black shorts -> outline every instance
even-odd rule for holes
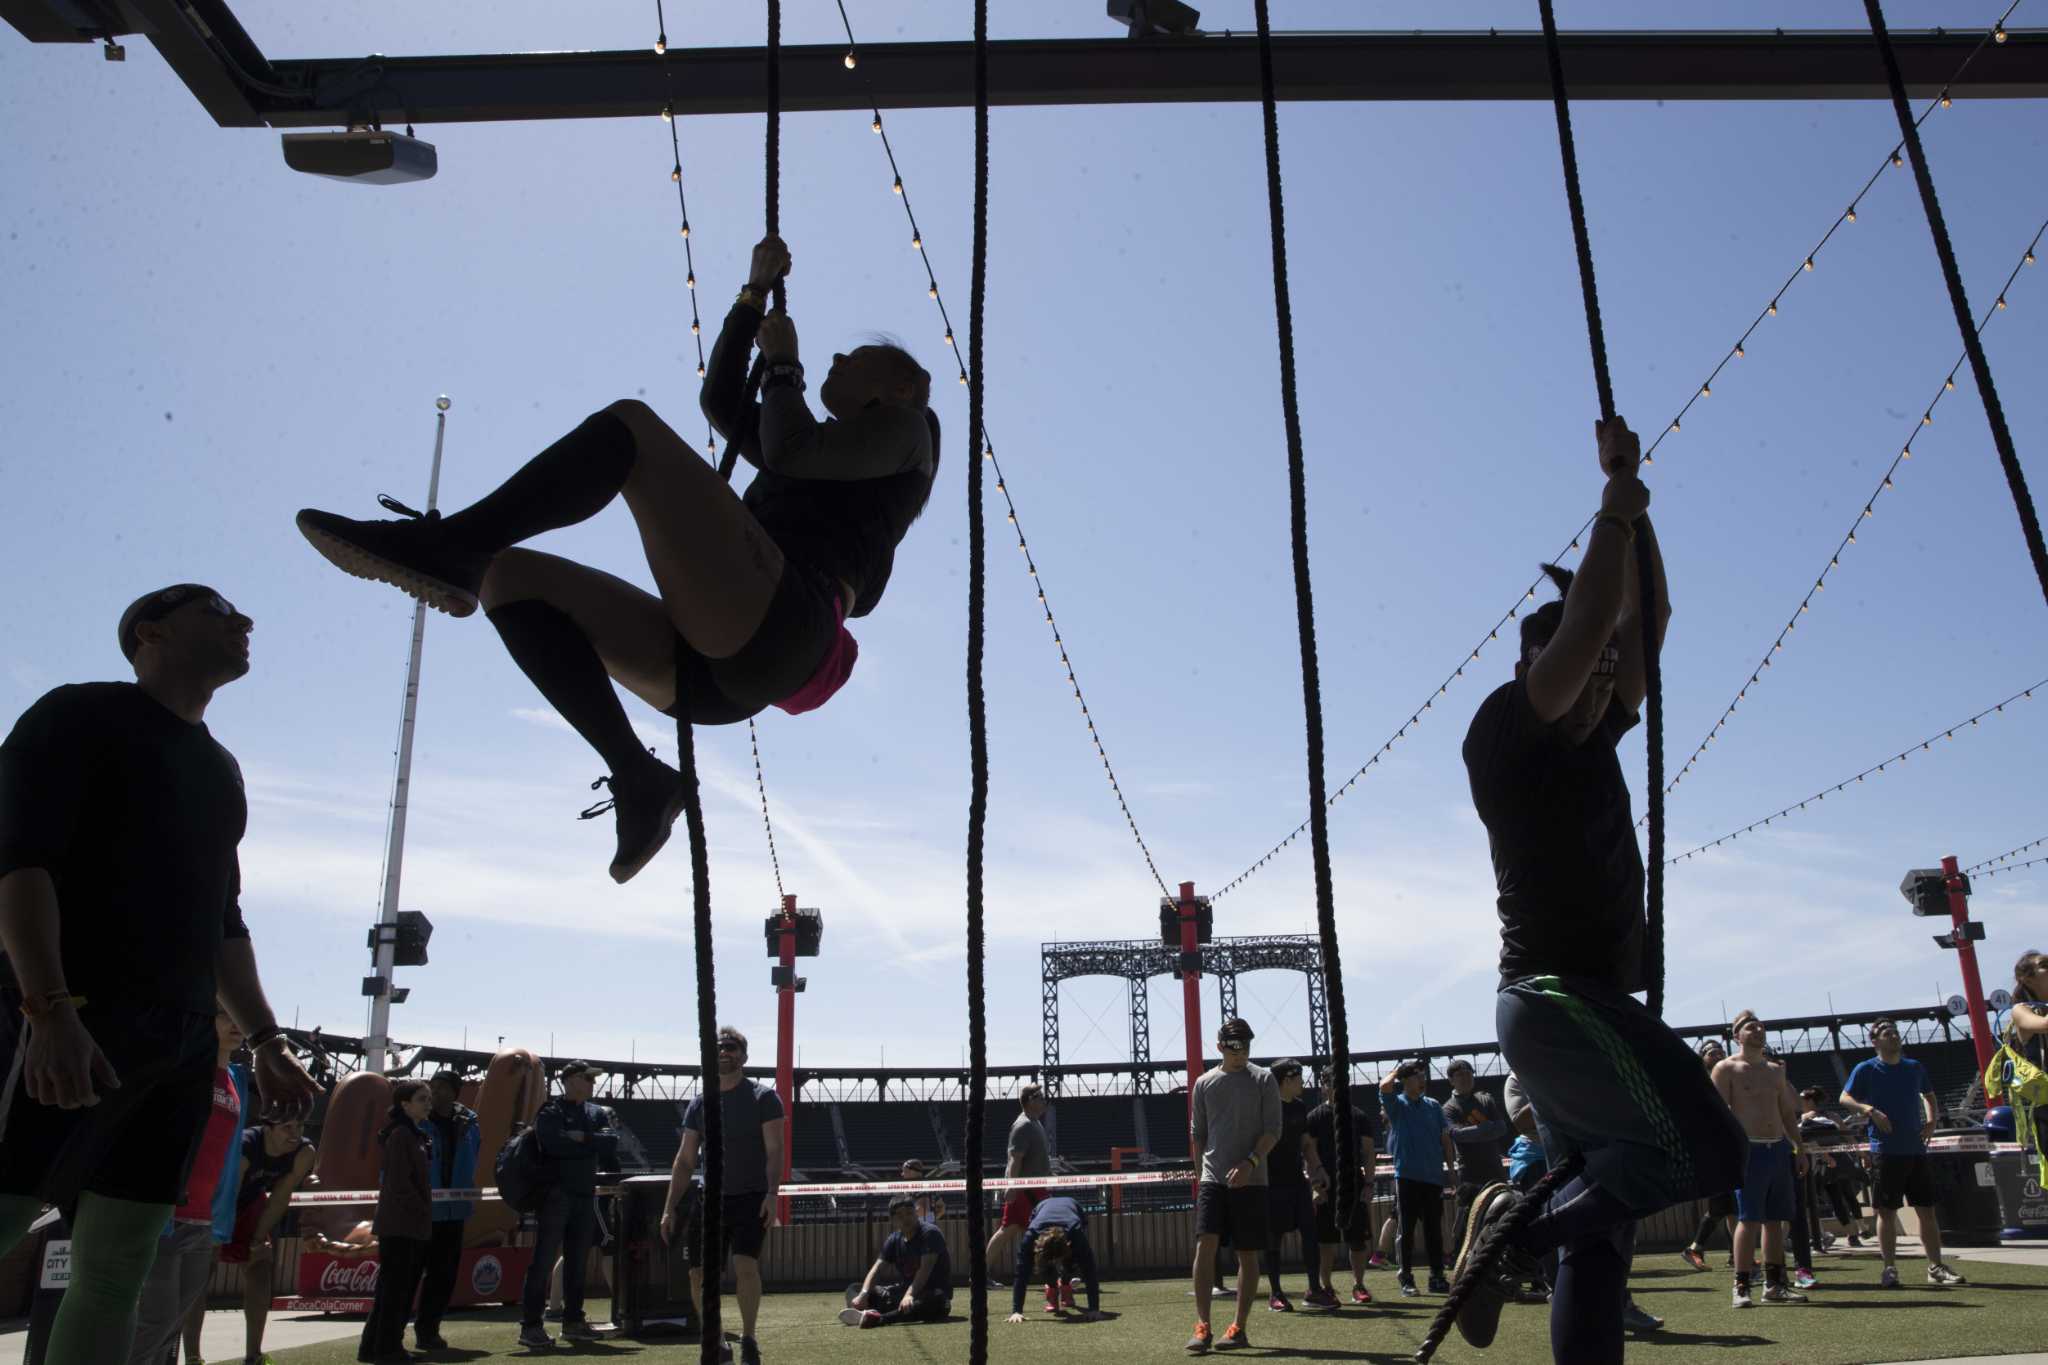
[[[1354,1250],[1363,1248],[1368,1240],[1370,1197],[1363,1192],[1354,1200],[1349,1216],[1339,1221],[1338,1203],[1334,1190],[1316,1207],[1315,1216],[1317,1239],[1320,1245],[1333,1246],[1341,1243]]]
[[[735,1255],[758,1259],[765,1241],[766,1224],[761,1212],[765,1196],[761,1191],[723,1195],[720,1235],[721,1247],[719,1260],[721,1265],[727,1256]],[[694,1268],[699,1264],[701,1238],[693,1219],[692,1224],[684,1230],[682,1241],[684,1263]]]
[[[1258,1251],[1266,1249],[1270,1240],[1269,1197],[1267,1187],[1249,1185],[1234,1189],[1220,1183],[1202,1182],[1198,1189],[1196,1209],[1196,1231],[1198,1236],[1219,1235],[1240,1251]]]
[[[1923,1155],[1879,1154],[1874,1201],[1879,1209],[1896,1210],[1906,1204],[1916,1208],[1927,1208],[1935,1205],[1936,1199],[1932,1167],[1929,1158]]]
[[[686,698],[693,725],[739,724],[799,690],[813,677],[840,630],[840,585],[827,574],[787,557],[782,576],[756,634],[734,656],[711,660],[676,636],[678,700],[668,713],[677,717]]]
[[[79,1016],[120,1079],[120,1088],[103,1091],[98,1104],[68,1111],[29,1098],[20,1075],[25,1031],[17,994],[9,991],[0,994],[0,1119],[0,1194],[35,1196],[69,1211],[82,1191],[140,1203],[176,1205],[184,1199],[186,1179],[211,1112],[218,1047],[212,1016],[164,1006],[103,1006],[89,1002]]]

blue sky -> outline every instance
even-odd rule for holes
[[[422,128],[442,158],[434,181],[372,190],[287,173],[271,131],[217,129],[142,41],[116,66],[90,48],[38,48],[0,36],[8,360],[0,374],[0,543],[14,588],[0,694],[10,716],[59,682],[120,676],[113,621],[136,592],[183,578],[214,582],[256,618],[255,669],[209,715],[251,783],[245,907],[281,1014],[360,1033],[364,930],[374,914],[411,603],[331,570],[291,526],[300,505],[372,516],[374,494],[423,498],[437,393],[451,394],[443,505],[466,502],[607,400],[642,395],[690,439],[702,436],[666,128],[655,119]],[[1301,709],[1258,110],[1237,105],[997,110],[994,121],[987,418],[1054,609],[1136,818],[1169,881],[1222,886],[1304,818]],[[1281,114],[1330,780],[1339,785],[1417,708],[1598,502],[1593,392],[1551,118],[1538,104],[1286,104]],[[574,821],[601,766],[513,669],[484,622],[429,621],[403,902],[435,919],[432,966],[404,973],[399,1039],[681,1059],[694,1052],[687,862],[681,842],[627,889],[608,882],[609,826]],[[1671,762],[1690,752],[1795,609],[1961,351],[1909,176],[1890,170],[1658,456],[1651,479],[1676,610],[1665,662]],[[937,391],[951,446],[933,506],[907,542],[849,688],[821,713],[763,718],[760,735],[785,881],[828,925],[799,1015],[807,1064],[957,1063],[963,1044],[965,390]],[[2048,676],[2048,631],[1977,395],[1966,370],[1771,670],[1669,805],[1674,852],[1725,834]],[[1956,968],[1896,894],[1901,873],[1954,852],[1967,864],[2048,833],[2038,777],[2048,735],[2047,694],[1818,807],[1670,872],[1670,1014],[1678,1021],[1927,1003],[1958,988]],[[1574,112],[1618,400],[1640,431],[1665,425],[1897,139],[1884,103],[1586,104]],[[1039,942],[1152,933],[1158,894],[1115,805],[991,490],[989,961],[992,1060],[1035,1060]],[[1489,1037],[1495,934],[1490,868],[1457,753],[1469,715],[1513,660],[1495,644],[1331,814],[1354,1047]],[[808,356],[886,330],[947,376],[939,320],[864,112],[785,119],[782,224],[796,254],[791,303]],[[1926,123],[1927,145],[1973,303],[1983,309],[2047,214],[2042,103],[1961,100]],[[244,1],[238,12],[273,56],[650,44],[652,4],[500,5],[483,17]],[[775,896],[744,729],[702,731],[723,1012],[766,1047],[774,1018],[759,927]],[[680,125],[704,314],[720,317],[762,222],[758,116]],[[965,327],[971,174],[969,111],[891,113],[888,123],[948,302]],[[2023,463],[2047,489],[2048,272],[2023,271],[1985,341]],[[1218,933],[1304,931],[1315,914],[1305,838],[1217,904]],[[2035,869],[1980,884],[1989,986],[2043,938],[2048,881]],[[1124,1056],[1122,985],[1083,981],[1064,996],[1069,1060]],[[1300,981],[1270,974],[1241,983],[1262,1052],[1307,1047]],[[967,37],[966,10],[848,0],[863,39]],[[995,5],[997,36],[1109,35],[1099,3]],[[646,582],[623,506],[547,545]],[[751,9],[672,5],[672,45],[758,43]],[[1386,5],[1374,24],[1531,27],[1534,7]],[[1769,6],[1669,6],[1671,27],[1769,25]],[[1987,23],[1999,8],[1897,4],[1893,26]],[[791,0],[786,41],[834,41],[834,7]],[[1181,1055],[1175,986],[1155,984],[1155,1055]],[[1630,6],[1565,4],[1566,28],[1640,23]],[[1357,22],[1352,6],[1280,5],[1283,27]],[[1859,4],[1800,6],[1802,27],[1856,27]],[[1211,4],[1207,24],[1244,28],[1250,4]],[[1641,801],[1641,743],[1624,754]]]

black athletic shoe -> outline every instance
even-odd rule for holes
[[[755,1338],[743,1335],[740,1339],[740,1357],[741,1365],[762,1365],[759,1346]]]
[[[595,819],[609,809],[615,814],[617,849],[608,871],[615,883],[624,884],[646,866],[665,845],[686,801],[680,772],[650,755],[642,766],[630,777],[613,773],[592,784],[610,787],[613,796],[582,811],[580,819]]]
[[[435,1330],[421,1331],[415,1328],[415,1349],[422,1351],[444,1351],[449,1349],[448,1343]]]
[[[1470,1346],[1481,1349],[1490,1346],[1496,1336],[1502,1307],[1515,1297],[1517,1286],[1529,1278],[1535,1265],[1531,1257],[1510,1247],[1505,1249],[1486,1278],[1470,1283],[1454,1325]],[[1505,1183],[1495,1183],[1483,1189],[1473,1202],[1454,1274],[1455,1282],[1464,1285],[1483,1234],[1494,1223],[1515,1209],[1522,1196]]]
[[[477,591],[491,557],[453,545],[442,532],[438,512],[392,521],[363,521],[313,509],[302,509],[297,516],[297,526],[317,551],[343,571],[357,577],[388,583],[430,606],[456,617],[467,617],[477,609]],[[387,497],[380,499],[389,509],[411,514],[412,510]]]

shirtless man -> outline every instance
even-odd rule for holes
[[[1711,1078],[1750,1138],[1749,1158],[1744,1183],[1736,1194],[1738,1224],[1735,1232],[1733,1307],[1751,1308],[1750,1286],[1760,1235],[1765,1269],[1764,1303],[1806,1303],[1806,1296],[1788,1285],[1785,1262],[1785,1223],[1795,1216],[1793,1177],[1800,1109],[1782,1069],[1765,1057],[1765,1027],[1753,1011],[1744,1010],[1735,1015],[1733,1031],[1739,1052],[1715,1064]],[[1796,1155],[1799,1170],[1805,1170],[1805,1156]]]

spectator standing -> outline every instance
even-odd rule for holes
[[[1733,1307],[1751,1308],[1751,1280],[1760,1247],[1764,1271],[1763,1302],[1777,1304],[1806,1302],[1805,1296],[1787,1283],[1785,1260],[1785,1226],[1797,1213],[1793,1185],[1795,1165],[1804,1165],[1804,1157],[1795,1155],[1799,1112],[1782,1068],[1765,1056],[1765,1025],[1753,1012],[1745,1009],[1736,1014],[1732,1027],[1739,1052],[1717,1064],[1712,1073],[1714,1083],[1749,1138],[1749,1154],[1745,1178],[1737,1193],[1738,1220],[1734,1248]]]
[[[1196,1251],[1192,1270],[1197,1310],[1195,1329],[1186,1349],[1192,1354],[1248,1346],[1246,1323],[1259,1280],[1258,1255],[1270,1242],[1266,1158],[1280,1138],[1281,1110],[1278,1090],[1269,1072],[1250,1063],[1251,1026],[1239,1017],[1221,1024],[1216,1038],[1222,1061],[1195,1081],[1191,1094],[1191,1136],[1200,1161],[1196,1206]],[[1238,1266],[1235,1317],[1220,1341],[1213,1340],[1210,1320],[1218,1243],[1226,1234],[1237,1251]]]
[[[1041,1200],[1019,1241],[1014,1264],[1012,1287],[1012,1311],[1007,1320],[1011,1324],[1022,1323],[1025,1288],[1035,1265],[1044,1282],[1070,1284],[1078,1273],[1084,1282],[1088,1305],[1078,1320],[1093,1321],[1100,1317],[1100,1283],[1096,1264],[1086,1233],[1086,1216],[1078,1201],[1069,1196],[1055,1195]],[[1057,1311],[1054,1304],[1048,1302],[1046,1312]],[[1063,1306],[1075,1306],[1068,1298]]]
[[[223,1010],[215,1015],[218,1061],[210,1116],[188,1179],[185,1199],[174,1211],[157,1248],[155,1260],[139,1300],[136,1336],[129,1358],[131,1365],[160,1365],[177,1342],[183,1323],[195,1303],[203,1304],[215,1260],[214,1199],[225,1171],[237,1160],[243,1101],[228,1063],[242,1042],[241,1031]]]
[[[1280,1136],[1268,1159],[1269,1219],[1272,1243],[1266,1264],[1271,1284],[1270,1311],[1289,1312],[1294,1310],[1281,1285],[1281,1246],[1287,1232],[1297,1232],[1307,1285],[1305,1302],[1316,1303],[1320,1294],[1318,1234],[1314,1201],[1303,1156],[1308,1108],[1302,1098],[1304,1088],[1302,1063],[1292,1058],[1283,1058],[1269,1068],[1280,1097],[1282,1118]]]
[[[1875,1202],[1879,1211],[1879,1238],[1883,1264],[1881,1287],[1900,1287],[1895,1264],[1899,1208],[1909,1204],[1915,1213],[1927,1262],[1926,1279],[1931,1286],[1956,1286],[1967,1282],[1943,1263],[1933,1176],[1925,1151],[1937,1119],[1932,1084],[1925,1067],[1904,1055],[1901,1035],[1894,1020],[1878,1019],[1868,1027],[1876,1055],[1856,1064],[1841,1095],[1841,1103],[1870,1120],[1870,1149],[1877,1164]]]
[[[1812,1233],[1819,1251],[1829,1251],[1833,1240],[1822,1229],[1821,1198],[1826,1197],[1828,1213],[1844,1228],[1850,1247],[1862,1245],[1857,1231],[1860,1219],[1853,1178],[1853,1162],[1841,1148],[1845,1138],[1838,1120],[1825,1111],[1826,1092],[1817,1086],[1799,1092],[1804,1108],[1800,1121],[1802,1137],[1813,1163],[1808,1180],[1812,1213]]]
[[[949,1250],[941,1230],[919,1217],[915,1198],[900,1196],[890,1201],[889,1214],[892,1229],[861,1285],[849,1285],[840,1321],[849,1326],[872,1328],[913,1321],[941,1321],[950,1314],[951,1274]]]
[[[767,1231],[775,1225],[784,1136],[784,1108],[775,1090],[744,1075],[748,1040],[733,1027],[721,1027],[717,1039],[723,1151],[720,1247],[714,1265],[703,1266],[699,1238],[693,1236],[684,1243],[693,1298],[701,1313],[703,1276],[719,1274],[726,1255],[733,1259],[741,1319],[740,1354],[743,1365],[761,1365],[755,1330],[761,1294],[759,1262]],[[664,1213],[663,1234],[672,1244],[675,1201],[695,1170],[701,1149],[705,1126],[705,1095],[699,1094],[685,1112],[682,1142],[671,1173],[670,1206]]]
[[[1457,1151],[1456,1205],[1452,1229],[1451,1255],[1455,1257],[1463,1245],[1470,1208],[1481,1190],[1505,1178],[1504,1151],[1512,1136],[1502,1103],[1491,1094],[1477,1090],[1474,1063],[1461,1058],[1453,1061],[1446,1071],[1454,1092],[1442,1107]]]
[[[379,1195],[374,1218],[379,1263],[373,1304],[360,1340],[357,1360],[382,1365],[388,1362],[407,1362],[415,1358],[403,1347],[403,1335],[420,1283],[433,1230],[427,1117],[432,1103],[427,1084],[407,1079],[391,1086],[392,1107],[380,1136],[382,1159]]]
[[[1303,1157],[1315,1204],[1319,1291],[1310,1293],[1304,1301],[1317,1308],[1332,1309],[1339,1307],[1332,1278],[1339,1244],[1347,1249],[1352,1282],[1350,1301],[1363,1306],[1373,1300],[1362,1279],[1373,1238],[1372,1215],[1377,1139],[1382,1124],[1378,1090],[1353,1086],[1348,1091],[1353,1098],[1350,1149],[1341,1152],[1336,1133],[1336,1109],[1329,1098],[1307,1114],[1302,1142]],[[1338,1207],[1336,1172],[1347,1160],[1357,1172],[1356,1198],[1349,1209]],[[1334,1095],[1334,1076],[1326,1070],[1320,1079],[1324,1096]]]
[[[1706,1198],[1704,1212],[1691,1241],[1681,1253],[1682,1258],[1695,1270],[1703,1272],[1708,1269],[1705,1253],[1716,1228],[1725,1225],[1730,1247],[1726,1264],[1732,1268],[1735,1230],[1735,1196],[1731,1191]],[[1708,1038],[1698,1044],[1696,1051],[1708,1076],[1728,1054],[1719,1038]]]
[[[241,1133],[237,1207],[231,1239],[218,1252],[220,1262],[242,1265],[246,1365],[262,1365],[264,1336],[274,1293],[277,1241],[298,1236],[298,1217],[291,1207],[291,1196],[312,1184],[318,1151],[303,1135],[303,1124],[296,1116],[274,1115]]]
[[[1049,1178],[1051,1173],[1049,1145],[1042,1121],[1050,1105],[1040,1085],[1027,1083],[1019,1092],[1020,1112],[1010,1127],[1004,1175],[1005,1179]],[[986,1264],[991,1267],[1004,1263],[1021,1232],[1028,1226],[1037,1200],[1044,1195],[1044,1189],[1012,1189],[1003,1199],[998,1226],[985,1248]]]
[[[612,1156],[617,1141],[606,1110],[591,1102],[596,1077],[604,1072],[586,1061],[567,1062],[559,1072],[561,1093],[543,1103],[534,1120],[535,1141],[553,1176],[536,1211],[538,1227],[532,1258],[522,1285],[520,1346],[533,1347],[553,1345],[544,1325],[551,1276],[558,1255],[562,1260],[563,1338],[589,1340],[597,1337],[584,1312],[587,1254],[596,1236],[595,1191],[600,1160]]]
[[[481,1144],[479,1115],[458,1101],[463,1078],[454,1070],[441,1070],[429,1082],[431,1107],[427,1123],[432,1188],[439,1190],[475,1188]],[[414,1332],[416,1347],[422,1351],[447,1349],[439,1330],[454,1291],[472,1206],[468,1201],[443,1200],[433,1204],[431,1240],[426,1259]]]
[[[1396,1246],[1400,1291],[1404,1297],[1416,1297],[1413,1235],[1415,1222],[1421,1222],[1429,1268],[1428,1291],[1437,1295],[1450,1291],[1444,1273],[1442,1198],[1448,1170],[1456,1161],[1456,1150],[1442,1106],[1425,1094],[1426,1067],[1420,1061],[1405,1063],[1384,1079],[1381,1086],[1396,1177]]]
[[[165,1224],[183,1198],[186,1174],[212,1113],[217,1046],[213,1017],[223,1007],[248,1036],[261,1095],[271,1105],[303,1112],[316,1096],[266,1001],[241,907],[238,851],[248,814],[239,766],[207,730],[203,717],[216,691],[249,672],[251,620],[206,586],[182,583],[138,598],[121,616],[116,635],[136,681],[59,686],[28,708],[0,748],[0,1073],[18,1080],[0,1092],[0,1256],[13,1249],[48,1203],[71,1209],[73,1277],[51,1331],[48,1365],[100,1365],[125,1359],[134,1342],[137,1303]]]

